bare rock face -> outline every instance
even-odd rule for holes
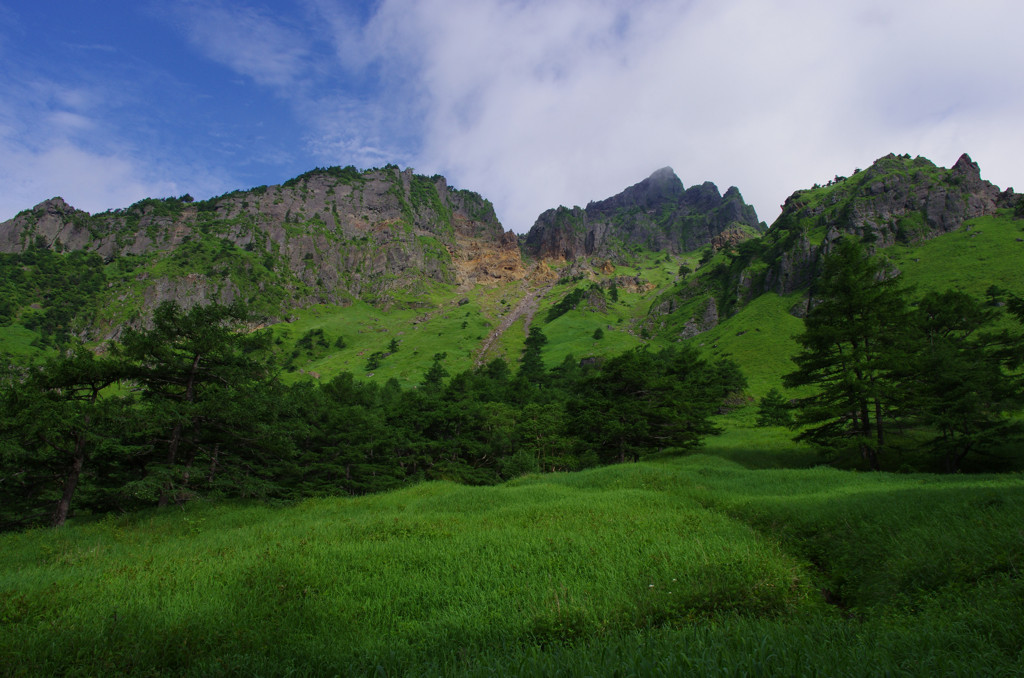
[[[726,249],[732,249],[740,243],[751,238],[750,232],[740,228],[732,227],[724,230],[711,238],[709,243],[715,251]]]
[[[716,327],[719,322],[718,306],[716,300],[712,297],[710,297],[699,314],[692,317],[686,322],[680,334],[680,338],[684,339],[691,338]]]
[[[542,213],[528,233],[524,249],[534,256],[542,259],[571,260],[588,254],[587,246],[588,236],[593,250],[594,236],[588,234],[585,212],[580,207],[568,208],[561,206]]]
[[[48,200],[0,225],[0,252],[18,253],[32,247],[96,252],[107,261],[129,256],[147,272],[133,282],[142,290],[121,298],[127,304],[130,297],[145,310],[170,299],[185,306],[259,297],[275,286],[284,311],[290,306],[320,303],[346,303],[354,297],[385,303],[393,292],[431,280],[447,283],[484,283],[525,277],[515,233],[503,231],[490,203],[475,193],[451,188],[442,176],[424,177],[390,166],[362,173],[350,167],[318,169],[279,185],[235,192],[203,202],[193,202],[190,197],[140,201],[131,207],[95,215],[74,209],[59,197]]]
[[[743,201],[738,189],[731,187],[723,197],[715,185],[709,182],[686,189],[670,167],[658,170],[645,180],[608,199],[589,203],[585,209],[560,207],[543,212],[527,235],[524,251],[536,257],[560,260],[569,260],[592,256],[615,257],[618,250],[625,246],[638,245],[656,251],[678,252],[695,250],[728,232],[733,240],[751,238],[764,230],[764,224],[758,221],[754,209]]]
[[[516,233],[508,231],[496,242],[489,239],[464,236],[456,236],[457,246],[452,256],[456,274],[456,279],[460,287],[467,288],[476,285],[492,286],[503,282],[521,280],[529,276],[521,258]]]
[[[0,252],[20,252],[31,246],[40,245],[49,248],[55,246],[68,249],[81,249],[89,240],[90,235],[84,225],[89,215],[68,205],[61,197],[54,197],[18,214],[12,219],[0,225]]]

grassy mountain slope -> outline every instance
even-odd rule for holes
[[[1018,476],[937,477],[925,475],[856,474],[830,469],[753,471],[720,458],[699,455],[670,461],[622,465],[577,473],[524,477],[497,487],[466,487],[436,481],[381,495],[311,500],[289,507],[196,504],[45,531],[0,535],[0,660],[10,675],[144,674],[149,675],[475,675],[736,674],[863,676],[906,672],[917,675],[1011,675],[1020,667],[1022,621],[1014,602],[1023,596],[1019,526],[1024,519],[1024,485]]]

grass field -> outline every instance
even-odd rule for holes
[[[857,473],[825,468],[753,470],[734,460],[743,441],[734,438],[701,454],[564,474],[526,476],[497,487],[467,487],[436,481],[377,496],[309,500],[295,505],[198,504],[0,537],[0,664],[7,675],[519,675],[524,676],[647,675],[1018,675],[1023,660],[1024,479],[1018,474],[972,477]],[[790,464],[801,454],[769,442],[762,461],[748,450],[747,466]]]
[[[0,326],[0,354],[9,354],[17,359],[29,359],[47,354],[47,351],[38,349],[32,345],[33,341],[40,339],[40,335],[36,332],[18,325]]]
[[[1009,210],[1003,210],[1001,214],[973,219],[967,222],[959,230],[910,247],[896,246],[883,251],[902,272],[906,282],[916,285],[921,293],[931,290],[958,289],[980,298],[991,284],[1012,290],[1018,294],[1024,294],[1024,266],[1020,265],[1024,257],[1024,220],[1015,220],[1009,214]]]

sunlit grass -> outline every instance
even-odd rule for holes
[[[803,675],[873,675],[911,666],[965,675],[980,667],[989,675],[1009,675],[1018,664],[1024,623],[1012,601],[1022,599],[1024,480],[1019,475],[956,477],[852,473],[833,469],[751,470],[725,458],[701,454],[571,474],[533,475],[496,487],[465,487],[439,481],[368,497],[308,500],[292,506],[194,504],[50,530],[0,536],[0,661],[12,675],[174,674],[369,675],[488,674],[504,665],[512,675],[601,675],[615,667],[659,676],[679,670],[734,675],[746,670]]]
[[[44,356],[48,351],[33,346],[33,342],[40,339],[40,334],[19,325],[0,326],[0,355],[8,354],[18,359],[24,359]]]
[[[803,321],[789,313],[789,309],[800,300],[800,294],[781,296],[771,293],[767,293],[752,301],[743,311],[695,339],[710,355],[732,359],[739,364],[748,381],[748,393],[760,399],[769,389],[781,387],[781,376],[796,369],[791,359],[799,347],[794,337],[803,331]]]
[[[1006,210],[1002,214],[977,218],[968,221],[957,231],[911,246],[895,246],[884,251],[902,273],[905,281],[918,286],[920,293],[932,290],[958,289],[981,298],[990,285],[1011,289],[1019,294],[1024,293],[1024,267],[1020,264],[1024,256],[1024,220],[1013,219]]]

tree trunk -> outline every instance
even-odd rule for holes
[[[173,467],[176,459],[182,436],[182,429],[181,422],[177,421],[174,426],[168,448],[167,463],[169,468]],[[186,386],[183,398],[183,402],[190,403],[194,401],[194,385],[199,363],[202,355],[197,353],[194,358],[186,380]],[[171,483],[169,479],[162,489],[158,503],[158,507],[165,507],[168,503],[171,491]]]
[[[69,513],[70,503],[77,485],[78,480],[84,465],[85,455],[85,433],[80,431],[76,437],[76,442],[72,465],[65,479],[62,495],[56,506],[52,519],[52,527],[59,527],[64,524]]]
[[[69,513],[71,500],[74,494],[84,463],[86,455],[86,433],[90,426],[92,419],[92,415],[86,413],[83,418],[83,427],[76,432],[72,465],[65,480],[62,495],[56,506],[52,519],[52,527],[59,527],[64,524]],[[95,405],[102,387],[93,383],[89,400],[89,406]]]
[[[219,452],[219,443],[215,443],[211,455],[211,459],[208,477],[208,484],[212,485],[216,474]]]
[[[871,423],[868,404],[866,400],[861,400],[860,404],[861,442],[860,444],[862,456],[869,464],[871,470],[879,470],[877,451],[868,442],[872,437]]]
[[[875,462],[877,465],[877,457],[883,453],[884,447],[884,429],[882,413],[882,407],[880,399],[876,397],[875,402],[875,422],[877,446],[875,452]]]

